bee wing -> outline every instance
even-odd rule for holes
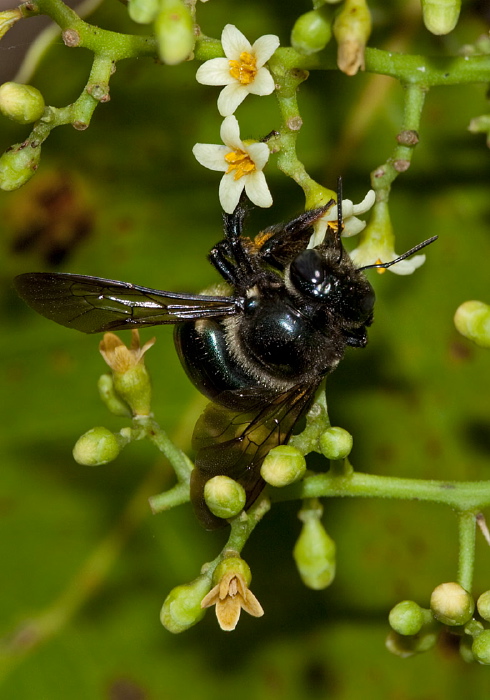
[[[164,324],[171,324],[194,319],[226,316],[236,313],[236,300],[232,297],[226,297],[185,294],[162,291],[118,281],[66,273],[25,273],[15,278],[14,284],[18,293],[31,308],[47,318],[65,326],[87,333],[91,333]]]
[[[228,400],[228,407],[214,403],[209,403],[196,425],[193,437],[193,446],[196,450],[195,466],[191,479],[191,498],[197,517],[206,529],[214,529],[226,525],[226,521],[213,515],[204,501],[204,487],[208,480],[217,475],[225,475],[239,482],[246,491],[246,510],[252,505],[265,485],[260,473],[260,468],[265,457],[272,448],[284,443],[288,440],[297,421],[309,408],[317,386],[302,384],[278,395],[263,389],[227,392],[227,399],[233,399],[233,393],[237,396],[241,405],[246,404],[246,408],[239,410],[232,407],[233,401]]]

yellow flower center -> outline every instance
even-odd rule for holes
[[[234,179],[237,180],[241,177],[255,171],[255,165],[249,155],[241,150],[236,151],[232,151],[225,155],[225,160],[229,165],[227,170],[227,174],[235,170]]]
[[[257,71],[255,56],[245,51],[240,54],[240,61],[230,60],[229,63],[231,76],[242,84],[245,85],[252,83],[255,78]]]

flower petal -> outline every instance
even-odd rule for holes
[[[270,34],[269,35],[265,35],[256,40],[252,47],[252,51],[255,56],[257,68],[260,68],[267,62],[274,53],[280,44],[279,36]]]
[[[231,151],[227,146],[222,145],[206,144],[199,143],[194,145],[192,152],[200,164],[207,168],[212,170],[226,172],[228,165],[225,160],[225,156]]]
[[[222,208],[226,213],[231,214],[233,213],[237,205],[246,182],[248,181],[250,176],[243,177],[235,181],[233,174],[231,173],[224,175],[220,182],[219,189],[219,198]]]
[[[395,274],[402,275],[407,275],[411,274],[418,268],[424,264],[426,259],[426,254],[420,254],[404,260],[394,265],[387,269]]]
[[[227,85],[220,93],[217,104],[219,113],[223,116],[229,116],[233,114],[237,108],[243,101],[250,91],[250,85],[243,85],[234,79],[233,82]]]
[[[350,216],[344,223],[344,227],[342,233],[342,237],[350,237],[356,235],[366,228],[367,222],[361,220],[354,216]]]
[[[261,605],[253,593],[248,588],[245,594],[245,598],[242,600],[241,605],[245,612],[255,617],[259,617],[264,615],[264,611]]]
[[[374,205],[376,198],[375,190],[370,189],[362,201],[358,204],[353,206],[353,214],[356,215],[366,213]]]
[[[216,604],[219,599],[219,583],[202,599],[201,604],[201,608],[206,608]]]
[[[275,83],[272,76],[267,68],[262,67],[258,71],[253,82],[246,86],[248,93],[262,96],[271,94],[275,88]]]
[[[244,145],[240,138],[240,130],[238,121],[235,116],[230,115],[224,119],[220,128],[220,136],[224,144],[233,150],[240,150],[244,151],[245,149]]]
[[[249,155],[255,165],[257,170],[262,170],[265,166],[268,160],[270,155],[270,150],[266,143],[257,142],[245,146],[245,150]]]
[[[216,605],[216,613],[219,624],[222,630],[227,631],[232,631],[235,629],[240,617],[241,608],[240,604],[241,600],[239,595],[234,597],[228,597],[223,600],[219,600]]]
[[[235,78],[231,77],[229,62],[227,58],[218,57],[204,62],[198,69],[196,73],[196,80],[200,83],[206,85],[227,85],[235,82]]]
[[[245,179],[245,190],[248,197],[253,203],[262,208],[267,208],[271,206],[273,202],[265,177],[262,171],[257,170],[241,179]]]
[[[245,36],[239,31],[235,25],[227,24],[222,31],[221,40],[222,46],[226,57],[230,60],[240,60],[240,54],[245,51],[252,54],[252,46]]]

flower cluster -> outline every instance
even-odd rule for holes
[[[274,90],[274,80],[265,65],[279,46],[279,38],[274,35],[263,35],[252,45],[234,25],[229,24],[224,27],[221,38],[225,58],[215,58],[207,61],[197,70],[196,79],[204,85],[225,86],[218,97],[218,109],[224,120],[221,127],[220,134],[224,145],[203,144],[199,143],[194,146],[193,152],[197,160],[205,167],[225,173],[220,183],[219,192],[220,203],[225,212],[231,214],[236,207],[244,188],[249,200],[260,207],[271,207],[272,198],[263,173],[263,169],[268,161],[269,149],[265,143],[251,141],[245,142],[241,140],[238,120],[232,115],[248,94],[263,96],[271,94]]]

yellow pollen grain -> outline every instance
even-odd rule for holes
[[[255,56],[245,51],[240,54],[240,61],[231,60],[229,61],[230,69],[230,75],[242,84],[247,85],[253,82],[257,73],[256,61]]]
[[[386,268],[376,268],[377,273],[379,274],[383,274],[386,272]],[[379,258],[378,258],[375,264],[381,264],[384,262]]]
[[[234,171],[234,179],[237,180],[241,177],[255,171],[255,165],[248,154],[240,150],[232,151],[225,155],[225,160],[229,165],[226,173],[228,174]]]

